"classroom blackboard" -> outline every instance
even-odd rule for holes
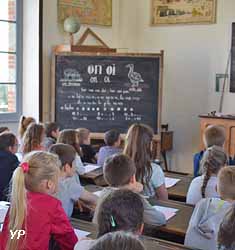
[[[160,54],[96,54],[72,53],[58,53],[54,55],[53,70],[53,78],[52,91],[54,98],[52,98],[52,112],[54,116],[54,120],[58,123],[62,129],[67,128],[74,128],[85,127],[96,133],[102,133],[112,128],[118,129],[121,133],[125,133],[130,125],[134,123],[144,123],[150,125],[154,130],[156,134],[159,132],[161,101],[161,73],[163,56],[163,52]]]
[[[235,23],[232,23],[232,35],[231,52],[231,64],[230,81],[230,92],[235,92]]]

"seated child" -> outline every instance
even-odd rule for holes
[[[81,128],[77,129],[79,136],[80,145],[82,150],[82,156],[81,158],[82,162],[87,163],[93,163],[95,164],[97,162],[96,157],[96,153],[92,146],[91,147],[90,136],[90,131],[88,129],[84,128]]]
[[[22,148],[23,150],[23,155],[24,155],[32,151],[43,150],[45,150],[43,143],[45,136],[45,131],[44,126],[43,124],[31,123],[27,128],[24,135],[23,140]]]
[[[19,138],[18,138],[20,146],[21,146],[24,135],[25,132],[28,126],[32,123],[36,123],[36,121],[33,117],[29,117],[21,116],[18,129]]]
[[[21,164],[14,172],[13,177],[11,200],[11,205],[5,219],[0,241],[0,250],[12,249],[28,249],[33,250],[48,249],[51,235],[62,250],[71,250],[78,240],[70,223],[61,205],[60,201],[53,197],[56,191],[58,181],[60,161],[57,156],[46,152],[39,151],[35,151],[26,155]],[[20,237],[21,238],[11,236],[10,229],[14,232],[17,230],[25,230],[25,234]]]
[[[218,146],[212,146],[206,150],[201,161],[201,167],[203,174],[202,176],[199,176],[194,179],[193,180],[190,185],[187,195],[187,203],[190,204],[194,205],[202,199],[202,198],[219,197],[219,196],[216,190],[217,180],[217,175],[220,169],[226,165],[227,161],[227,157],[225,152],[223,148]]]
[[[215,250],[217,246],[217,237],[220,225],[229,209],[234,206],[235,198],[235,167],[225,167],[220,170],[218,177],[218,185],[217,183],[218,192],[221,198],[206,198],[197,203],[190,221],[188,229],[186,234],[185,241],[185,245],[193,248],[205,250]]]
[[[217,247],[218,250],[235,250],[235,237],[234,239],[235,231],[235,206],[233,205],[225,216],[220,226],[218,234]],[[234,199],[235,201],[235,196]]]
[[[145,250],[145,248],[142,242],[135,236],[129,233],[125,233],[125,232],[120,231],[118,232],[112,233],[108,233],[103,236],[95,242],[89,250],[136,250]]]
[[[143,203],[141,197],[137,194],[129,190],[125,189],[122,189],[113,191],[105,196],[99,203],[96,209],[97,225],[97,237],[99,238],[106,234],[111,232],[122,231],[128,232],[138,236],[142,234],[144,226],[143,219],[143,214],[144,210]],[[83,240],[79,241],[75,247],[75,250],[87,250],[97,241],[91,240]]]
[[[126,137],[126,141],[124,150],[124,154],[128,155],[134,162],[136,167],[136,180],[143,184],[144,188],[144,195],[152,197],[156,197],[157,199],[164,200],[168,200],[168,193],[165,184],[165,178],[164,173],[161,167],[157,164],[152,161],[152,143],[154,132],[152,128],[145,124],[137,123],[132,125],[128,130]]]
[[[0,135],[0,173],[1,171],[0,180],[0,201],[6,201],[8,197],[7,196],[9,190],[9,184],[13,174],[14,170],[18,167],[19,163],[19,162],[15,154],[17,152],[18,146],[18,142],[16,136],[11,133],[5,132],[1,134]]]
[[[81,160],[81,158],[82,154],[79,142],[79,135],[77,131],[73,129],[66,129],[61,131],[57,139],[57,143],[62,143],[70,145],[75,149],[76,153],[76,157],[75,161],[76,171],[77,175],[81,175],[84,174],[85,168]]]
[[[203,136],[203,139],[205,147],[207,148],[211,147],[215,145],[216,146],[223,147],[225,142],[226,136],[224,127],[216,125],[211,125],[206,128],[206,129]],[[202,158],[205,151],[204,150],[200,152],[195,154],[194,157],[193,164],[194,162],[194,177],[195,177],[199,176],[200,164]]]
[[[76,152],[74,148],[70,145],[62,144],[56,144],[50,147],[50,152],[58,156],[62,164],[60,167],[60,174],[58,190],[57,197],[62,203],[62,205],[68,217],[71,217],[73,210],[74,205],[79,199],[91,206],[95,207],[97,202],[98,198],[97,196],[87,191],[79,184],[72,178],[75,174],[76,168],[75,170],[74,161],[76,156]]]
[[[106,158],[110,156],[121,152],[122,150],[120,149],[121,139],[120,134],[117,130],[113,129],[108,131],[105,134],[104,139],[106,146],[101,147],[98,154],[98,159],[97,161],[98,165],[103,166],[106,159]]]
[[[7,127],[0,127],[0,134],[6,132],[10,132],[10,129]]]
[[[44,146],[47,151],[50,147],[51,146],[56,143],[57,139],[59,135],[59,125],[58,127],[57,123],[53,122],[49,122],[45,124],[45,131],[46,137],[44,139]]]
[[[136,169],[134,162],[127,156],[123,154],[116,154],[106,159],[104,166],[104,175],[105,181],[109,184],[109,188],[104,188],[101,197],[112,191],[116,189],[128,189],[132,191],[137,193],[141,193],[143,189],[143,185],[137,182],[135,177]],[[141,195],[143,201],[144,209],[144,222],[148,224],[157,225],[161,225],[166,224],[166,220],[164,215],[159,211],[152,207],[146,199]],[[96,219],[94,215],[94,222]]]

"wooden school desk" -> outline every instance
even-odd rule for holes
[[[173,172],[164,172],[165,176],[168,177],[180,179],[180,180],[176,185],[172,187],[167,189],[169,195],[169,199],[184,202],[186,202],[186,198],[189,186],[193,178],[192,176],[186,174],[182,174]],[[98,186],[107,186],[107,185],[103,177],[103,169],[101,168],[81,176],[81,180],[88,184],[94,184]]]
[[[188,250],[193,248],[188,248],[182,245],[166,241],[159,239],[154,238],[145,236],[142,236],[143,241],[146,248],[146,250]],[[71,219],[71,222],[74,227],[74,228],[89,232],[91,232],[91,234],[87,237],[94,239],[96,238],[96,233],[97,235],[96,225],[90,222],[83,221],[75,219]]]
[[[184,202],[186,202],[186,198],[187,194],[190,184],[193,179],[194,178],[190,175],[185,174],[181,173],[171,172],[164,172],[165,176],[167,177],[180,179],[180,180],[176,185],[172,187],[167,189],[169,197],[169,199]]]
[[[154,198],[149,199],[149,200],[152,205],[156,205],[174,208],[178,209],[178,211],[174,217],[167,221],[167,225],[159,227],[148,225],[146,227],[146,234],[152,236],[166,239],[167,240],[175,241],[176,242],[183,243],[190,219],[193,212],[194,207],[181,202],[174,201],[168,200],[170,201],[160,201]],[[85,189],[91,192],[94,192],[102,190],[102,187],[97,186],[93,185],[87,185],[89,186],[85,186]]]

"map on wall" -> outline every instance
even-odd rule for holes
[[[216,23],[216,0],[152,0],[152,4],[151,23],[153,25],[178,24],[201,24]]]
[[[69,16],[78,16],[81,23],[84,24],[91,24],[108,26],[112,26],[112,0],[58,0],[58,15],[59,23],[63,23],[65,19]]]

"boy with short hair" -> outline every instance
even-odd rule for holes
[[[103,189],[100,200],[104,197],[109,193],[116,189],[127,189],[132,191],[136,193],[141,193],[143,190],[143,186],[141,183],[137,182],[135,176],[136,172],[136,168],[134,162],[127,155],[121,154],[117,154],[110,157],[105,161],[104,168],[104,177],[109,186],[108,188]],[[144,222],[148,224],[157,225],[161,225],[166,224],[166,220],[164,215],[159,211],[152,207],[146,199],[142,195],[141,197],[143,202],[144,208]],[[96,212],[93,220],[96,222]]]
[[[0,186],[0,200],[5,201],[8,199],[8,192],[9,184],[13,174],[14,170],[18,167],[19,163],[18,159],[15,155],[18,149],[18,141],[16,137],[13,133],[5,132],[1,134],[0,135]]]
[[[76,170],[74,162],[76,156],[76,152],[74,148],[70,145],[60,143],[54,145],[50,148],[50,152],[56,154],[59,158],[62,164],[60,170],[60,175],[58,191],[57,198],[62,201],[62,205],[68,217],[71,217],[73,210],[74,204],[80,200],[87,204],[92,206],[96,206],[96,204],[98,197],[95,195],[87,191],[78,183],[74,177]]]
[[[120,146],[121,142],[120,132],[115,129],[113,129],[108,131],[105,134],[104,139],[106,146],[100,148],[98,155],[98,162],[97,160],[98,165],[103,166],[105,161],[108,157],[121,152]]]
[[[206,129],[203,136],[203,141],[206,148],[206,149],[213,146],[217,146],[224,147],[224,144],[226,139],[226,135],[224,127],[217,125],[211,125],[206,128]],[[196,177],[200,175],[200,163],[202,158],[205,151],[206,150],[204,150],[200,152],[195,154],[194,157],[193,161],[194,165],[194,177]]]
[[[81,158],[82,162],[87,163],[96,163],[96,153],[92,146],[91,147],[90,132],[88,129],[84,128],[80,128],[78,129],[77,129],[79,136],[79,140],[80,146],[82,150],[82,154]]]
[[[53,122],[47,122],[49,123],[45,123],[45,132],[46,136],[44,140],[44,145],[47,151],[53,144],[55,144],[59,135],[59,127],[57,123]]]
[[[210,198],[202,199],[196,206],[192,215],[186,234],[185,241],[185,245],[193,248],[197,248],[205,250],[212,250],[216,249],[217,243],[217,236],[219,229],[220,225],[228,211],[234,206],[235,196],[235,166],[229,166],[221,169],[218,175],[218,180],[217,189],[219,194],[221,198]]]

